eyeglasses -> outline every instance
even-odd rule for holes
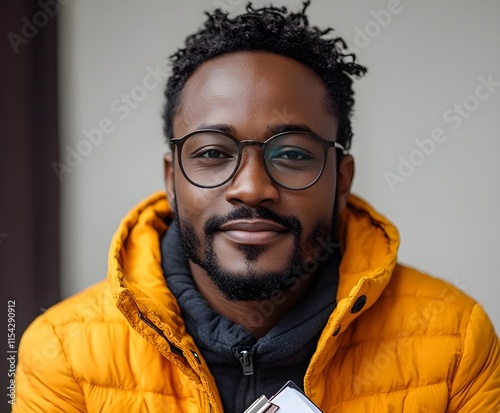
[[[329,148],[333,147],[343,151],[344,147],[336,142],[327,141],[310,132],[302,131],[286,131],[275,135],[263,142],[252,140],[239,141],[232,136],[219,130],[205,129],[199,129],[179,138],[172,138],[171,147],[177,146],[179,166],[185,178],[193,185],[203,188],[213,188],[223,185],[232,179],[238,170],[241,161],[243,148],[247,146],[257,146],[261,149],[263,164],[268,175],[274,183],[284,188],[292,190],[301,190],[310,187],[320,178],[326,163]]]

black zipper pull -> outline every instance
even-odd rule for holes
[[[238,358],[242,367],[244,376],[253,375],[254,371],[253,366],[252,354],[251,351],[245,350],[241,350],[239,353]]]

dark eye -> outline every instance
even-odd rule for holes
[[[190,157],[194,159],[205,160],[220,160],[229,158],[234,157],[234,150],[229,147],[221,145],[215,145],[206,145],[197,148],[193,147],[188,147],[186,152],[186,154],[191,153]]]
[[[208,149],[210,150],[206,150],[198,155],[199,157],[216,159],[221,158],[225,158],[228,156],[227,155],[220,151],[215,149]]]
[[[279,155],[281,158],[295,160],[303,159],[304,155],[297,151],[289,150],[285,152],[283,152]]]
[[[271,159],[277,160],[280,159],[287,160],[303,160],[310,159],[310,156],[307,151],[299,148],[281,148],[272,152]]]

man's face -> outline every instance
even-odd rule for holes
[[[289,190],[276,185],[265,172],[259,147],[247,145],[244,149],[240,166],[232,180],[222,186],[210,189],[196,187],[187,181],[180,169],[176,152],[174,163],[167,156],[166,169],[167,192],[171,202],[176,208],[176,219],[183,248],[191,260],[202,267],[227,298],[235,300],[267,299],[279,290],[286,289],[317,257],[320,238],[325,242],[331,238],[336,189],[336,173],[335,150],[330,148],[322,176],[313,186],[303,190]],[[182,91],[180,106],[174,118],[174,137],[180,137],[199,128],[219,128],[223,124],[236,139],[265,141],[279,130],[286,130],[294,125],[305,126],[327,141],[335,141],[338,121],[326,108],[327,93],[324,84],[314,72],[297,61],[278,55],[254,52],[239,52],[218,57],[202,64],[188,80]]]

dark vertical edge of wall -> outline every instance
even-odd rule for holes
[[[0,8],[0,117],[0,247],[1,303],[4,313],[3,331],[7,332],[8,300],[15,300],[15,316],[16,350],[22,333],[30,322],[46,308],[60,300],[59,213],[60,182],[51,164],[58,159],[57,45],[57,9],[41,7],[50,3],[54,5],[57,1],[33,0],[17,0],[1,3]],[[3,333],[3,349],[8,350],[7,333]],[[6,370],[2,368],[2,378],[7,379]]]

